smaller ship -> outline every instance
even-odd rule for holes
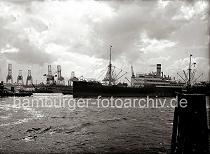
[[[14,86],[10,86],[10,88],[9,88],[4,85],[3,80],[0,84],[0,97],[9,97],[13,96],[20,97],[30,96],[34,94],[31,92],[19,90],[16,90]]]

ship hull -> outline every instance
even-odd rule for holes
[[[14,97],[12,96],[19,97],[24,97],[33,95],[33,93],[31,92],[20,91],[16,92],[11,88],[11,90],[7,88],[5,88],[3,84],[0,84],[0,97]]]
[[[74,82],[73,83],[73,96],[74,98],[87,97],[99,97],[97,96],[106,97],[144,97],[148,96],[153,97],[172,97],[176,96],[176,92],[181,92],[182,88],[180,87],[158,87],[154,86],[140,87],[130,87],[110,86],[106,86],[102,85],[99,83],[88,82],[80,81],[76,81]]]

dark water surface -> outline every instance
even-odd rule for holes
[[[98,153],[118,153],[122,152],[127,153],[157,153],[162,154],[169,153],[170,149],[173,117],[174,108],[170,107],[160,108],[147,108],[143,109],[137,108],[113,108],[109,107],[105,108],[99,108],[93,105],[87,108],[77,108],[74,110],[70,110],[66,107],[59,108],[51,107],[24,107],[18,108],[13,105],[14,98],[0,98],[0,153],[35,153]],[[31,100],[35,97],[20,98]],[[166,105],[171,99],[172,98],[167,98]],[[72,98],[72,96],[68,96],[67,97]]]

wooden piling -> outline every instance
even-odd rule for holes
[[[208,134],[207,117],[206,100],[206,96],[202,94],[178,94],[178,105],[175,109],[174,115],[173,128],[171,144],[171,154],[208,154],[209,152]],[[185,101],[186,99],[187,104],[184,108],[183,104],[181,102]]]

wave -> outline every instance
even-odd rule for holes
[[[8,119],[13,116],[12,115],[10,112],[9,114],[0,116],[1,119]]]
[[[45,117],[44,116],[44,115],[40,113],[42,112],[37,111],[34,109],[30,107],[19,107],[15,105],[7,104],[3,104],[5,105],[0,105],[0,109],[7,111],[11,110],[15,112],[20,111],[18,110],[23,110],[27,111],[33,116],[37,118]]]
[[[19,119],[18,121],[7,123],[0,124],[0,127],[4,126],[15,125],[24,123],[29,121],[30,120],[32,119],[30,118],[25,118],[23,119]]]
[[[27,107],[22,107],[20,108],[13,105],[7,104],[3,105],[0,105],[0,109],[1,109],[7,113],[8,114],[0,116],[1,119],[6,119],[15,118],[18,111],[23,111],[21,110],[25,111],[31,115],[32,116],[26,117],[25,117],[22,119],[17,119],[16,121],[12,122],[4,123],[0,124],[0,127],[12,125],[15,125],[27,122],[30,120],[37,119],[44,117],[44,116],[40,111],[36,111],[35,109]],[[26,116],[27,116],[27,114],[23,114]],[[7,112],[11,112],[9,113]]]
[[[27,107],[23,107],[22,109],[28,111],[28,113],[30,113],[35,119],[38,118],[43,118],[44,117],[44,113],[43,115],[40,111],[38,111],[32,108]]]
[[[51,130],[50,134],[57,133],[67,133],[67,134],[71,133],[78,132],[87,127],[89,127],[96,124],[103,123],[113,122],[117,121],[126,120],[128,119],[124,117],[123,118],[119,118],[115,117],[111,119],[100,119],[99,121],[87,122],[83,123],[79,125],[75,126],[69,128],[69,127],[66,128],[65,126],[56,128]]]
[[[127,119],[126,117],[120,118],[115,117],[111,119],[100,119],[99,122],[103,123],[112,122],[124,120],[128,120]]]

